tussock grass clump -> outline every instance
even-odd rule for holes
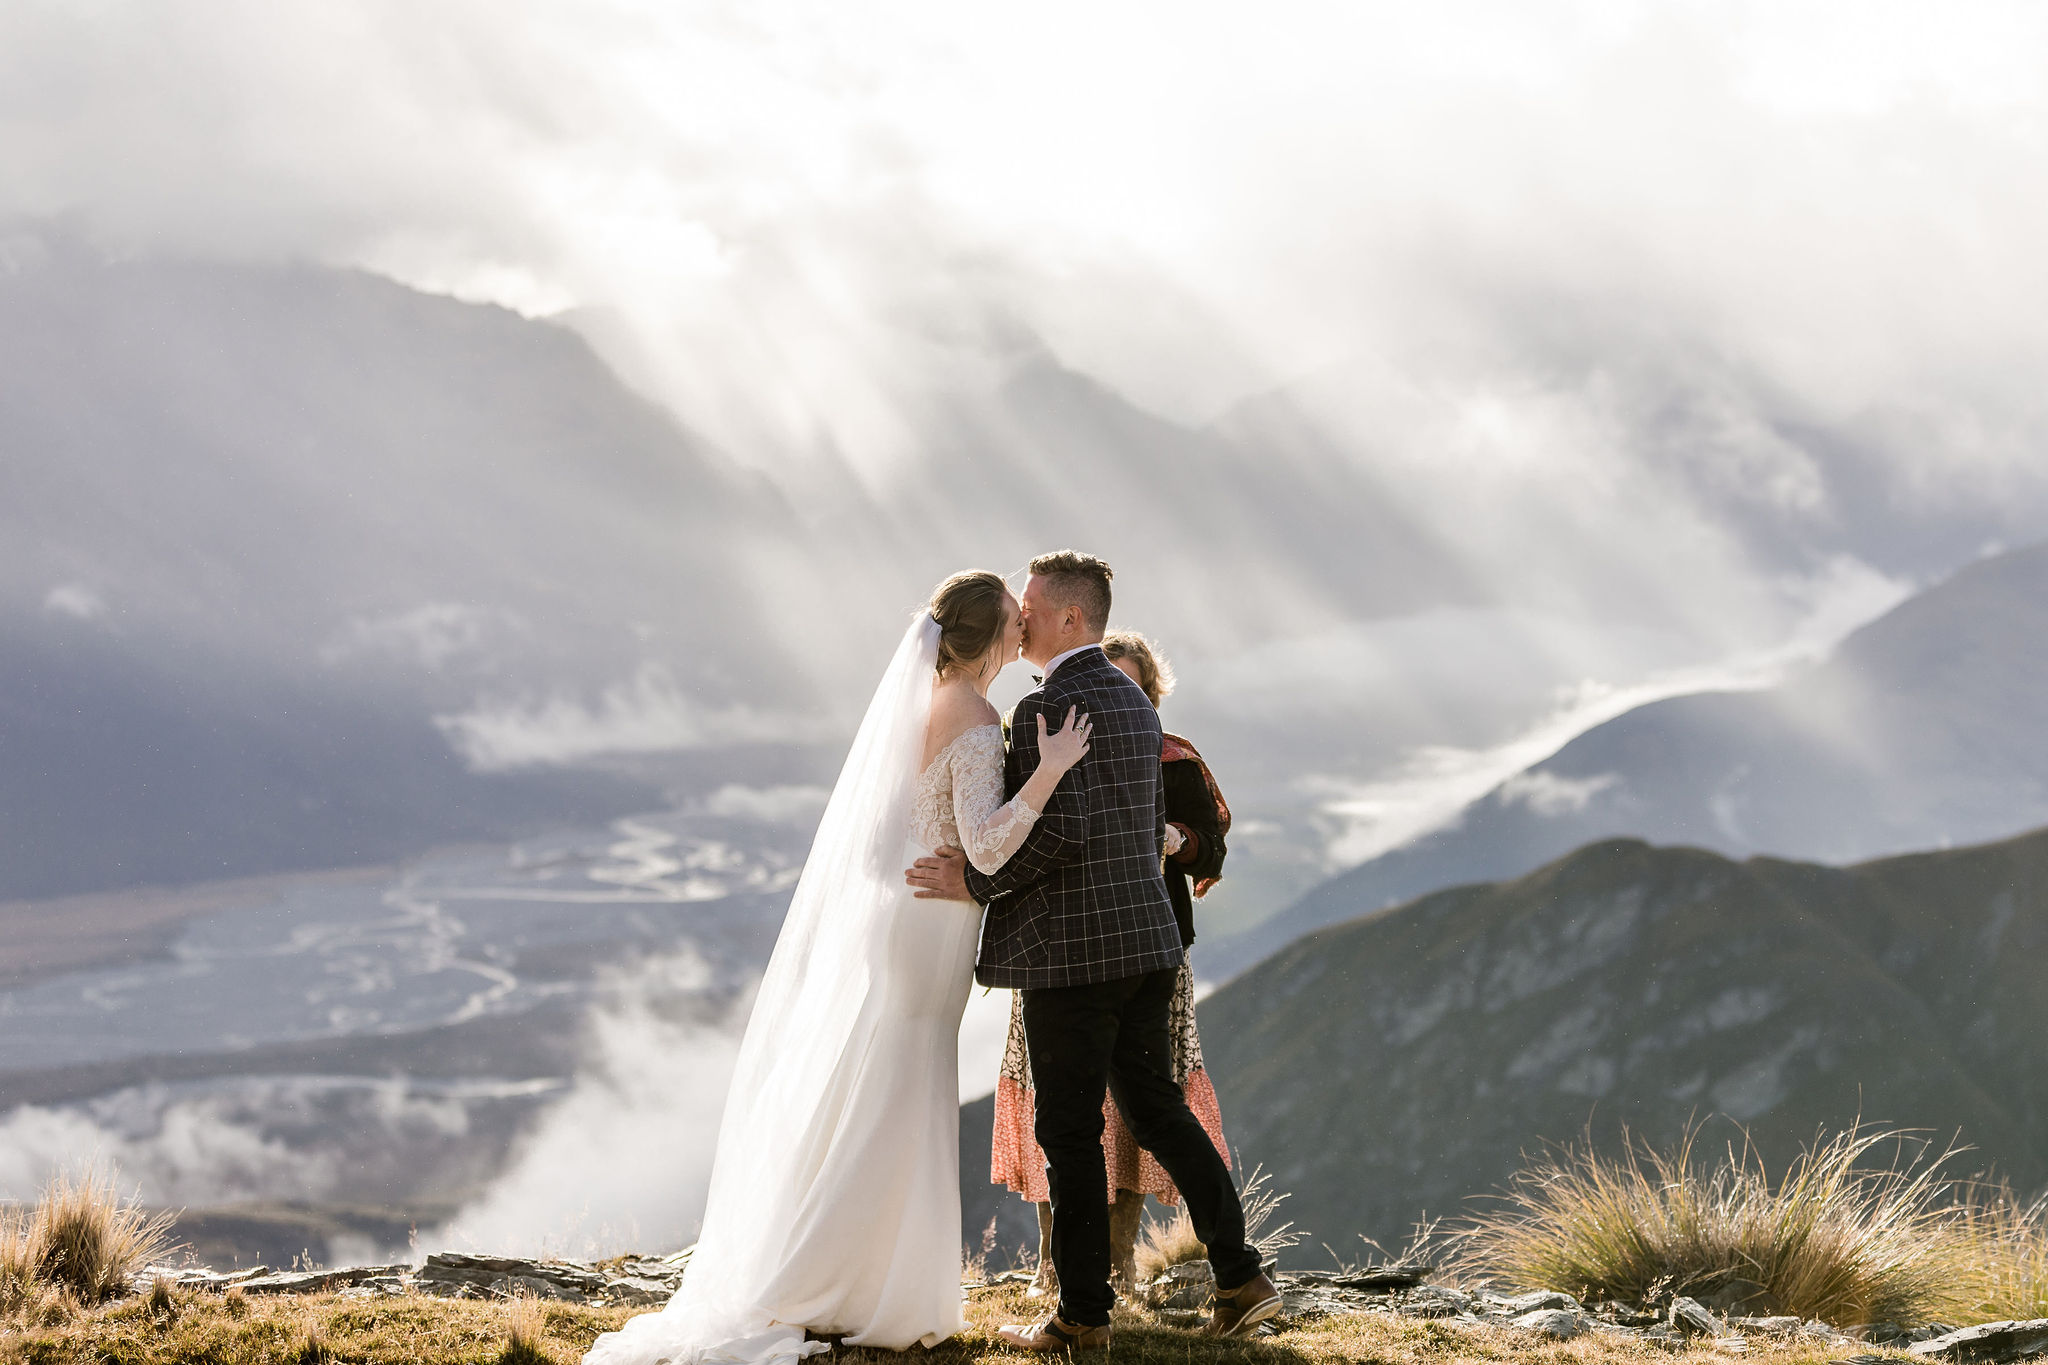
[[[1270,1176],[1255,1164],[1239,1193],[1244,1213],[1247,1241],[1260,1252],[1262,1259],[1270,1263],[1282,1251],[1299,1243],[1308,1235],[1295,1229],[1291,1220],[1273,1225],[1279,1206],[1291,1196],[1272,1187]],[[1170,1219],[1148,1221],[1135,1248],[1135,1263],[1140,1281],[1153,1279],[1169,1267],[1206,1258],[1206,1247],[1195,1234],[1189,1212],[1183,1204]]]
[[[1183,1205],[1171,1218],[1147,1220],[1135,1248],[1134,1261],[1139,1281],[1149,1281],[1170,1267],[1203,1259],[1206,1255],[1206,1247],[1195,1234],[1188,1210]]]
[[[75,1177],[61,1172],[48,1183],[29,1219],[25,1237],[25,1257],[34,1280],[64,1288],[84,1303],[97,1303],[125,1291],[134,1275],[167,1250],[174,1213],[151,1214],[119,1195],[114,1170],[94,1164]]]
[[[1954,1315],[1964,1321],[2048,1318],[2048,1193],[2026,1204],[2006,1184],[1977,1187],[1962,1204],[1952,1232],[1958,1244]]]
[[[553,1359],[546,1345],[546,1310],[539,1298],[524,1293],[514,1295],[509,1302],[506,1319],[506,1344],[498,1359],[501,1365],[545,1365]]]
[[[293,1365],[332,1365],[335,1356],[319,1324],[306,1325],[296,1334],[287,1352],[286,1359]]]
[[[1762,1286],[1789,1312],[1842,1325],[1875,1321],[1924,1323],[1951,1303],[1957,1274],[1953,1186],[1936,1174],[1955,1149],[1927,1161],[1925,1144],[1905,1133],[1858,1125],[1805,1148],[1779,1180],[1770,1179],[1746,1132],[1709,1170],[1696,1157],[1697,1128],[1689,1128],[1674,1148],[1662,1152],[1629,1141],[1619,1157],[1565,1147],[1524,1167],[1502,1197],[1505,1207],[1473,1218],[1460,1232],[1460,1262],[1471,1270],[1501,1273],[1517,1284],[1562,1290],[1588,1301],[1644,1302],[1666,1293],[1702,1296],[1742,1279]],[[1885,1147],[1894,1153],[1888,1165],[1868,1160]]]
[[[10,1313],[34,1296],[37,1291],[36,1262],[27,1211],[13,1205],[0,1205],[0,1314]]]
[[[144,1299],[144,1307],[150,1316],[161,1323],[174,1322],[182,1309],[184,1301],[169,1278],[159,1275],[153,1279],[150,1289]]]

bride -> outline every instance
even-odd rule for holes
[[[662,1311],[637,1317],[596,1341],[584,1365],[784,1365],[829,1348],[806,1335],[842,1335],[849,1344],[898,1350],[935,1344],[961,1330],[957,1037],[977,951],[981,914],[972,903],[915,899],[900,875],[906,845],[960,848],[984,873],[996,871],[1023,842],[1061,776],[1088,752],[1089,721],[1070,712],[1059,733],[1041,736],[1041,766],[1012,800],[1004,801],[1004,745],[999,716],[984,694],[1023,641],[1022,610],[998,574],[974,570],[945,579],[910,625],[871,702],[822,819],[753,1008],[726,1102],[701,1234],[681,1287]]]

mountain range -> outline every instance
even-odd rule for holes
[[[1692,693],[1644,705],[1589,729],[1470,805],[1449,825],[1333,878],[1248,933],[1199,939],[1195,958],[1205,977],[1224,979],[1319,927],[1455,884],[1516,876],[1583,844],[1615,835],[1691,845],[1738,857],[1761,853],[1831,862],[1993,839],[2048,822],[2048,627],[2048,545],[2035,545],[1975,562],[1849,635],[1828,658],[1777,687],[1757,691]]]
[[[1396,1246],[1418,1219],[1469,1212],[1468,1198],[1499,1189],[1527,1152],[1588,1136],[1611,1150],[1623,1131],[1667,1144],[1692,1120],[1734,1119],[1776,1168],[1821,1128],[1836,1129],[1859,1117],[1973,1145],[1954,1173],[1995,1169],[2029,1192],[2048,1179],[2048,981],[2038,968],[2048,944],[2048,830],[2000,842],[1835,867],[1762,856],[1739,861],[1702,849],[1604,839],[1517,879],[1453,888],[1309,934],[1210,995],[1200,1009],[1205,1050],[1233,1148],[1271,1171],[1295,1218],[1338,1249],[1355,1231]],[[1736,1132],[1715,1122],[1709,1146]]]
[[[572,326],[417,292],[376,276],[321,267],[102,257],[54,230],[0,237],[0,822],[9,835],[0,901],[379,861],[454,840],[507,838],[548,820],[591,821],[658,802],[677,770],[620,772],[615,755],[842,742],[907,610],[928,584],[968,563],[1010,568],[1061,540],[1147,561],[1122,598],[1155,629],[1269,635],[1339,614],[1398,612],[1482,595],[1451,556],[1392,508],[1363,468],[1252,468],[1226,441],[1154,418],[1026,345],[986,388],[932,400],[910,465],[864,478],[824,461],[793,493],[629,389]],[[1340,586],[1347,567],[1381,585],[1365,597]]]
[[[774,523],[777,500],[716,470],[669,417],[627,392],[574,333],[344,271],[86,259],[58,240],[0,280],[0,758],[1,900],[379,861],[455,840],[505,839],[547,823],[607,818],[660,801],[660,785],[615,773],[474,763],[434,721],[494,698],[512,709],[649,670],[710,710],[741,695],[777,703],[770,660],[706,655],[676,642],[733,634],[757,607],[727,567],[746,555],[745,526]]]

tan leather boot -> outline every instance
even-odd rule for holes
[[[1264,1273],[1259,1273],[1249,1282],[1232,1290],[1216,1292],[1211,1320],[1202,1330],[1206,1336],[1235,1337],[1247,1334],[1260,1323],[1277,1315],[1283,1306],[1283,1299],[1276,1287]]]
[[[1041,1324],[1008,1324],[999,1329],[998,1336],[1005,1344],[1028,1351],[1071,1354],[1083,1351],[1108,1350],[1112,1332],[1111,1326],[1084,1327],[1067,1323],[1054,1314]]]
[[[1026,1293],[1027,1298],[1058,1300],[1058,1279],[1051,1253],[1052,1211],[1050,1203],[1038,1203],[1036,1207],[1040,1233],[1037,1271]]]
[[[1135,1243],[1140,1230],[1145,1197],[1142,1192],[1118,1189],[1116,1200],[1109,1211],[1111,1254],[1111,1284],[1121,1296],[1130,1297],[1136,1293]]]

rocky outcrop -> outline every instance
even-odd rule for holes
[[[357,1267],[329,1270],[314,1270],[264,1274],[241,1280],[239,1286],[245,1294],[302,1294],[328,1292],[360,1287],[382,1288],[386,1286],[401,1289],[410,1267],[402,1264],[376,1267]]]
[[[180,1288],[220,1293],[234,1288],[249,1294],[307,1294],[332,1292],[351,1297],[414,1293],[438,1297],[509,1298],[522,1296],[593,1305],[654,1307],[665,1303],[679,1285],[690,1254],[687,1250],[663,1258],[624,1256],[598,1263],[561,1259],[532,1259],[443,1252],[430,1254],[423,1265],[372,1266],[275,1272],[266,1266],[225,1274],[202,1268],[153,1266],[137,1276],[133,1287],[140,1293],[160,1279]]]
[[[1680,1296],[1658,1311],[1606,1304],[1590,1308],[1562,1292],[1541,1290],[1514,1295],[1424,1283],[1433,1266],[1402,1264],[1360,1268],[1337,1273],[1275,1272],[1284,1301],[1281,1316],[1257,1330],[1263,1335],[1327,1317],[1366,1314],[1435,1319],[1510,1329],[1534,1337],[1560,1341],[1591,1333],[1678,1346],[1693,1338],[1709,1339],[1716,1349],[1740,1353],[1752,1339],[1848,1346],[1861,1339],[1905,1345],[1917,1356],[1962,1365],[1998,1365],[2048,1356],[2048,1320],[1993,1323],[1960,1330],[1933,1327],[1908,1334],[1882,1323],[1849,1332],[1791,1316],[1723,1316],[1695,1299]],[[260,1294],[334,1293],[347,1298],[410,1293],[441,1297],[507,1299],[521,1296],[604,1306],[656,1307],[667,1301],[682,1281],[692,1251],[662,1257],[623,1256],[600,1262],[435,1252],[422,1264],[277,1271],[265,1266],[224,1274],[203,1268],[155,1266],[136,1276],[133,1287],[139,1294],[159,1280],[187,1290]],[[1208,1264],[1197,1261],[1170,1267],[1138,1289],[1138,1298],[1169,1324],[1192,1327],[1205,1320],[1215,1287]],[[1010,1271],[964,1286],[970,1293],[1030,1281],[1029,1271]]]
[[[1960,1365],[1974,1365],[1978,1362],[2007,1362],[2034,1359],[2048,1354],[2048,1318],[2020,1321],[2000,1321],[1962,1329],[1911,1345],[1908,1349],[1916,1356],[1956,1362]]]
[[[1675,1346],[1695,1337],[1709,1338],[1717,1348],[1740,1351],[1752,1340],[1805,1341],[1832,1346],[1852,1345],[1855,1338],[1823,1323],[1788,1316],[1724,1318],[1691,1298],[1679,1298],[1663,1311],[1634,1311],[1619,1305],[1585,1306],[1561,1291],[1534,1291],[1510,1296],[1486,1288],[1466,1289],[1420,1283],[1431,1267],[1383,1266],[1337,1274],[1278,1272],[1274,1278],[1283,1295],[1283,1311],[1268,1332],[1324,1317],[1366,1313],[1444,1320],[1506,1328],[1551,1340],[1564,1340],[1589,1333],[1646,1340]],[[1204,1317],[1215,1287],[1207,1263],[1195,1262],[1171,1267],[1140,1288],[1140,1298],[1166,1321],[1192,1326]],[[1028,1277],[1022,1272],[1012,1272],[994,1282]],[[1993,1357],[1954,1357],[1974,1361]]]

